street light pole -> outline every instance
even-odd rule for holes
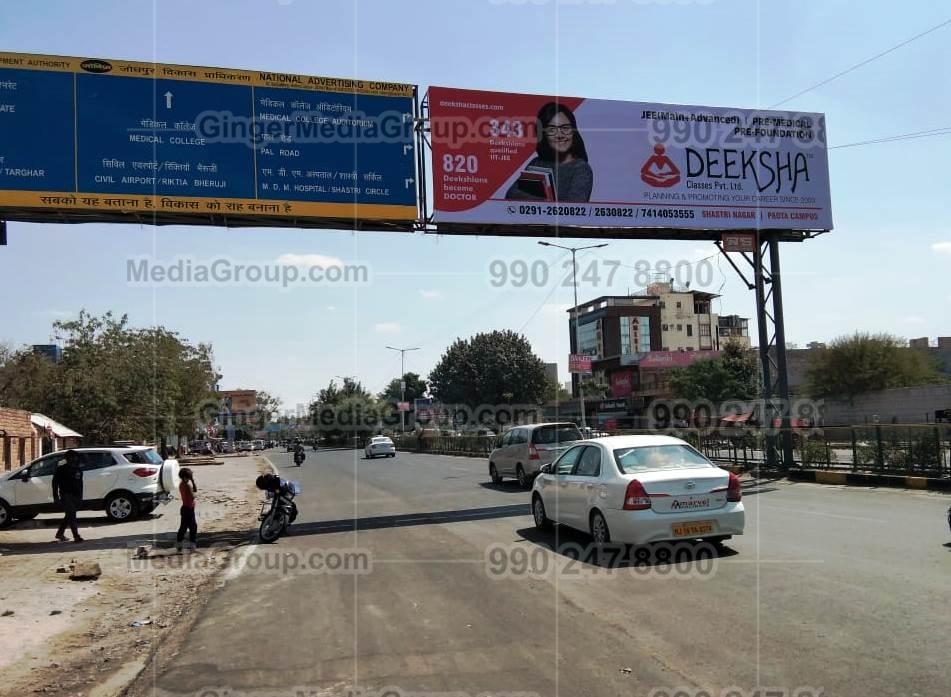
[[[400,400],[401,404],[405,402],[405,353],[408,351],[420,350],[420,347],[400,348],[390,346],[386,346],[387,349],[397,351],[401,354],[400,392]],[[401,434],[405,435],[405,411],[400,407],[401,421]]]
[[[573,310],[575,325],[575,332],[576,352],[581,353],[580,338],[580,320],[578,306],[576,252],[586,250],[600,248],[608,246],[607,243],[582,247],[567,247],[539,240],[538,244],[548,247],[555,247],[566,251],[570,251],[572,255],[572,270],[573,282],[574,304]],[[578,387],[581,418],[581,426],[583,431],[587,428],[586,421],[583,387],[583,381],[579,373]]]

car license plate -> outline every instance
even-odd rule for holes
[[[711,533],[715,530],[713,521],[698,521],[696,522],[689,522],[676,524],[672,525],[672,534],[676,537],[693,537]]]

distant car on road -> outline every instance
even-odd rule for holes
[[[235,444],[230,441],[222,441],[219,446],[220,453],[225,454],[231,454],[236,452]]]
[[[76,448],[84,476],[82,510],[104,510],[109,519],[115,522],[122,522],[149,513],[161,502],[169,500],[177,491],[179,466],[177,460],[165,460],[150,446],[132,446],[128,447]],[[15,519],[30,519],[41,513],[57,512],[63,509],[52,500],[52,479],[57,467],[65,461],[67,451],[59,451],[44,456],[0,478],[0,527],[8,525]]]
[[[545,466],[533,485],[532,510],[536,526],[543,529],[557,523],[590,533],[596,544],[612,542],[640,545],[661,541],[688,539],[704,539],[717,543],[744,532],[745,517],[740,480],[737,476],[716,466],[686,442],[667,436],[642,435],[638,436],[616,436],[580,442],[567,450],[553,463]]]
[[[252,451],[261,451],[265,450],[265,444],[263,440],[253,440],[252,443]]]
[[[249,441],[239,441],[236,447],[239,452],[248,452],[252,450],[252,443]]]
[[[377,436],[370,439],[365,448],[365,455],[367,459],[372,459],[378,456],[395,457],[396,453],[396,449],[393,441],[388,436]]]
[[[523,488],[528,489],[542,466],[553,461],[570,446],[584,438],[575,423],[565,422],[554,422],[513,427],[504,434],[500,444],[489,456],[489,473],[493,483],[501,483],[506,476],[514,476]]]

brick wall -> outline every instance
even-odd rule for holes
[[[29,462],[38,456],[38,444],[33,431],[30,412],[0,407],[0,469],[7,471]]]

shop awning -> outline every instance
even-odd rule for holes
[[[42,414],[35,413],[31,415],[31,422],[35,427],[44,431],[51,432],[58,438],[70,438],[68,437],[82,438],[81,434]]]

